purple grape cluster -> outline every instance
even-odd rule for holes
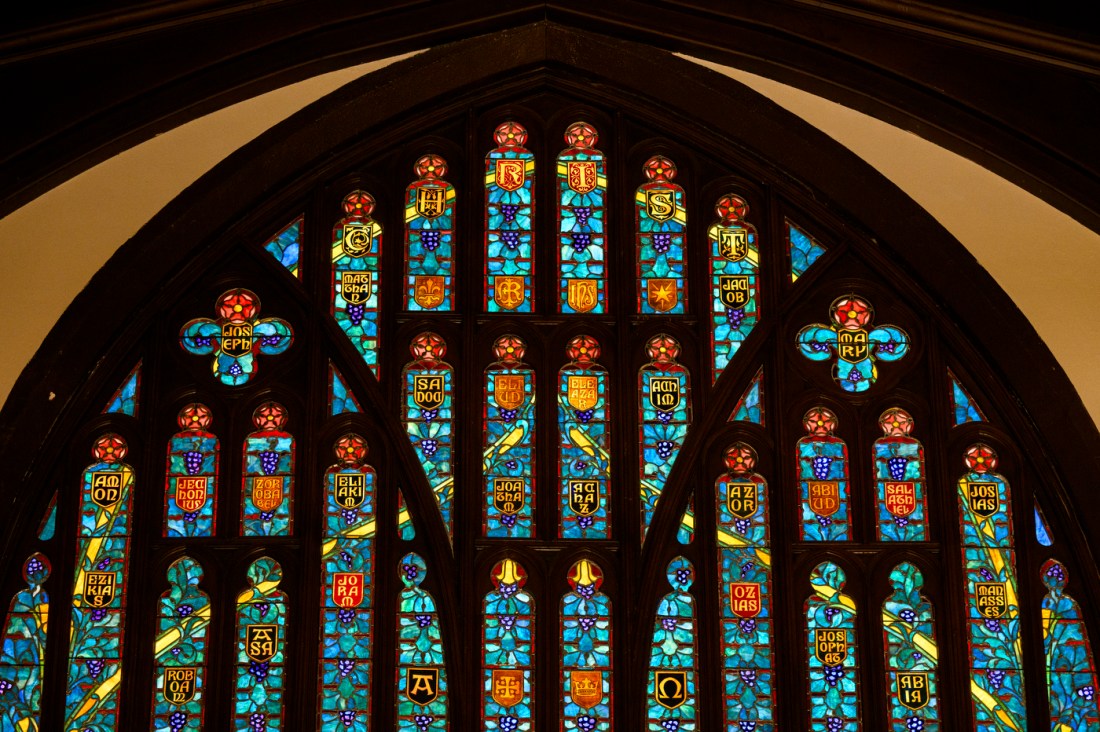
[[[741,669],[739,673],[741,680],[749,686],[755,686],[757,679],[757,671],[754,669]]]
[[[179,657],[182,651],[182,649],[178,647],[171,649],[171,654],[175,657]]]
[[[742,576],[747,576],[752,573],[756,570],[756,566],[752,561],[746,562],[741,566],[741,570]]]
[[[518,583],[502,583],[499,587],[499,593],[506,598],[515,594],[518,589]]]
[[[670,617],[666,617],[661,620],[661,625],[664,630],[669,631],[674,631],[676,628],[676,620]]]
[[[345,727],[351,727],[355,721],[356,713],[354,710],[341,710],[338,717]]]
[[[354,670],[355,666],[354,660],[343,658],[338,660],[337,669],[341,678],[345,678]]]
[[[97,678],[103,670],[105,666],[105,662],[100,659],[91,659],[86,662],[86,669],[88,674],[93,678]]]
[[[876,347],[876,352],[883,352],[892,354],[895,352],[897,344],[895,341],[891,340],[884,343],[879,343]]]
[[[848,380],[854,383],[863,380],[863,375],[856,369],[851,369],[853,370],[849,373]]]
[[[893,457],[888,460],[888,467],[890,475],[893,480],[901,480],[905,476],[908,459],[903,457]]]
[[[516,204],[501,204],[501,211],[504,222],[509,223],[514,222],[520,206]],[[513,233],[512,231],[507,233]]]
[[[997,618],[987,618],[982,622],[987,630],[993,633],[999,633],[1001,629],[1000,622]]]
[[[423,247],[429,252],[433,252],[439,247],[441,240],[441,232],[436,230],[422,230],[420,233],[420,240]]]
[[[913,622],[916,618],[916,613],[911,609],[907,608],[899,611],[899,616],[903,621],[908,622]]]
[[[514,250],[519,246],[520,242],[519,233],[512,231],[501,232],[501,239],[505,246],[510,250]]]
[[[829,346],[825,343],[817,341],[813,341],[810,345],[812,351],[821,353],[829,351]]]
[[[257,683],[262,683],[268,675],[269,669],[269,662],[263,662],[251,661],[249,665],[248,672],[254,678]]]
[[[913,660],[918,662],[923,659],[923,654],[919,652],[914,652],[912,655]]]
[[[340,552],[340,557],[342,561],[346,564],[350,564],[354,558],[352,554],[345,550]]]
[[[346,308],[347,317],[353,326],[358,326],[364,318],[365,312],[365,304],[349,304]]]
[[[429,614],[418,614],[414,616],[419,628],[425,628],[430,626],[432,622],[432,616]]]
[[[595,718],[587,716],[581,716],[577,718],[576,727],[583,732],[593,732],[597,726]]]
[[[1089,701],[1093,701],[1095,694],[1095,688],[1091,685],[1087,685],[1076,690],[1076,695]]]
[[[735,529],[738,533],[742,534],[746,534],[751,527],[751,521],[748,519],[735,519],[734,523]]]
[[[515,526],[517,522],[517,516],[514,514],[503,514],[500,520],[502,525],[508,528]]]
[[[994,577],[990,570],[986,567],[982,567],[979,571],[980,576],[986,581],[993,581]]]
[[[671,233],[655,233],[653,236],[653,243],[655,251],[660,254],[667,253],[671,247],[672,237]]]
[[[425,422],[430,423],[437,418],[438,414],[438,408],[434,409],[424,409],[421,411],[421,415]]]
[[[279,459],[279,453],[268,450],[259,453],[262,471],[265,476],[270,476],[275,475],[278,467]]]
[[[198,475],[201,470],[203,459],[203,454],[198,451],[189,450],[183,453],[185,468],[188,476]]]
[[[827,620],[830,620],[837,615],[840,611],[836,608],[829,607],[824,609],[824,615]]]
[[[184,513],[183,519],[185,523],[195,523],[198,517],[198,513],[194,512],[189,513]]]
[[[831,526],[833,522],[832,518],[827,516],[817,516],[816,519],[820,526],[825,527]]]
[[[595,595],[595,584],[577,584],[576,591],[581,597],[589,599]]]
[[[584,410],[574,410],[575,418],[583,424],[588,424],[594,416],[594,409],[590,409]]]
[[[685,568],[676,569],[675,576],[676,582],[680,584],[688,583],[692,578],[692,570]]]
[[[675,444],[673,441],[665,440],[659,440],[656,445],[656,455],[663,460],[667,460],[672,455]]]
[[[578,253],[584,252],[588,248],[591,243],[591,235],[587,233],[574,233],[572,237],[572,248]]]
[[[997,669],[991,669],[987,671],[987,679],[993,688],[999,688],[1002,684],[1006,675],[1005,671]]]
[[[583,472],[587,467],[587,463],[581,460],[574,461],[573,468],[574,472],[579,473]]]
[[[107,610],[102,608],[96,608],[92,610],[91,617],[92,622],[98,622],[104,619],[107,615]]]
[[[341,623],[346,625],[350,624],[355,620],[356,614],[355,610],[345,608],[338,611],[338,619]]]
[[[208,336],[195,336],[191,339],[195,347],[205,347],[211,345],[212,341],[212,338]]]
[[[26,568],[26,573],[32,575],[41,572],[44,568],[44,566],[40,560],[36,557],[32,557],[27,563]]]
[[[739,328],[740,325],[744,320],[746,316],[745,312],[743,308],[726,308],[726,318],[733,328]]]
[[[96,570],[103,571],[107,570],[110,565],[111,561],[111,557],[106,557],[96,564]]]
[[[243,370],[240,365],[238,361],[234,360],[230,365],[227,370],[227,374],[234,376],[239,376],[243,374]]]
[[[262,346],[277,346],[281,341],[283,337],[278,334],[273,334],[271,335],[263,336],[259,339]]]
[[[738,724],[739,732],[755,732],[756,728],[756,721],[740,721]]]
[[[828,477],[830,468],[833,458],[826,456],[815,456],[812,460],[812,468],[814,477],[819,480],[824,480]]]
[[[745,634],[749,634],[754,633],[757,627],[757,622],[755,618],[744,618],[739,620],[738,626],[741,632]]]
[[[169,723],[171,732],[180,732],[186,725],[187,719],[187,715],[180,711],[176,711],[169,716]]]
[[[419,572],[418,567],[412,564],[402,564],[402,570],[406,579],[410,581],[415,580],[418,576]]]
[[[680,725],[679,720],[673,719],[666,719],[661,722],[661,727],[667,732],[678,732]]]
[[[894,519],[895,524],[900,528],[904,528],[908,526],[909,522],[909,518],[899,516],[895,516]]]
[[[430,438],[425,438],[420,441],[420,447],[425,456],[429,458],[433,457],[438,448],[438,441]]]
[[[579,528],[584,529],[591,527],[594,523],[594,518],[591,516],[581,516],[577,521]]]
[[[519,721],[517,717],[509,715],[500,718],[498,726],[501,732],[514,732],[518,729]]]
[[[923,732],[925,725],[924,720],[918,717],[910,717],[906,719],[906,729],[910,732]]]
[[[429,715],[415,715],[413,720],[418,729],[422,732],[428,729],[433,720],[433,717]]]
[[[828,717],[826,720],[826,732],[841,732],[843,726],[843,722],[840,718],[834,717]]]
[[[194,610],[193,606],[186,604],[182,604],[176,607],[176,611],[179,617],[184,618],[188,617],[192,614]]]
[[[511,470],[515,470],[518,466],[518,462],[515,460],[509,460],[504,463],[506,469]]]
[[[498,615],[497,619],[499,623],[506,631],[510,631],[515,624],[516,618],[514,615]]]
[[[518,410],[512,409],[500,409],[500,417],[502,421],[506,423],[510,423],[514,421],[518,415]]]
[[[588,207],[575,207],[573,211],[579,226],[583,227],[588,225],[588,221],[591,215],[591,209]]]
[[[1051,577],[1060,582],[1064,581],[1065,577],[1063,566],[1057,563],[1053,563],[1048,569],[1045,576]]]
[[[357,519],[358,513],[358,509],[342,509],[340,513],[346,525],[352,525]]]
[[[261,522],[268,523],[273,521],[274,516],[274,512],[261,512],[259,517]]]
[[[0,695],[5,693],[13,687],[12,683],[5,679],[0,679]]]
[[[269,611],[270,607],[269,603],[259,603],[255,606],[258,611],[261,618],[264,618]]]
[[[581,617],[578,619],[578,623],[581,629],[586,632],[591,630],[595,624],[595,619],[590,617]]]
[[[249,728],[254,732],[264,732],[267,728],[266,721],[264,713],[257,712],[251,714],[249,718]]]

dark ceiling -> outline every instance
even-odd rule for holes
[[[818,93],[912,130],[989,167],[1093,227],[1100,230],[1100,41],[1100,29],[1063,4],[1010,2],[926,3],[867,0],[614,1],[426,0],[369,4],[356,1],[258,0],[246,2],[179,0],[172,2],[114,2],[97,4],[45,3],[23,8],[0,38],[0,87],[5,93],[4,147],[0,153],[0,216],[124,148],[216,108],[325,71],[543,20],[726,63]]]

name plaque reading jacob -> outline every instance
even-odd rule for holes
[[[745,275],[719,275],[719,299],[725,307],[737,309],[746,305],[749,299],[749,277]]]

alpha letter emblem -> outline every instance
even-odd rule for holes
[[[596,161],[568,161],[567,166],[567,178],[569,188],[580,194],[588,193],[598,185],[597,166]]]
[[[570,696],[573,702],[583,709],[590,709],[603,701],[602,675],[600,671],[582,671],[572,670],[570,674]]]
[[[654,698],[657,703],[668,709],[674,709],[682,705],[687,700],[687,678],[686,671],[665,671],[659,670],[655,672]]]
[[[567,303],[575,312],[584,313],[593,310],[598,303],[597,279],[568,279],[567,284]]]
[[[522,305],[525,300],[525,286],[524,277],[513,275],[497,275],[494,279],[494,301],[502,308],[506,310],[512,310]]]
[[[440,275],[416,275],[414,279],[414,301],[424,309],[433,309],[441,304],[445,297],[445,278]]]
[[[656,410],[668,412],[675,410],[681,402],[680,381],[677,377],[650,377],[649,402]]]
[[[998,484],[994,482],[966,482],[968,502],[973,513],[983,518],[987,518],[999,512],[999,497]]]
[[[492,673],[491,682],[491,698],[502,707],[511,707],[521,702],[523,698],[523,691],[524,679],[522,670],[506,670],[494,669]]]
[[[926,672],[897,672],[897,698],[901,705],[912,710],[918,710],[926,706],[929,701],[928,676]]]
[[[747,231],[742,229],[719,228],[718,233],[718,249],[721,256],[730,261],[739,261],[744,259],[748,252],[748,242]]]
[[[517,374],[495,374],[493,378],[493,399],[501,409],[515,410],[525,401],[525,380],[523,375]]]
[[[504,478],[496,477],[493,483],[493,505],[500,512],[506,514],[515,514],[523,508],[525,501],[525,484],[523,478]]]
[[[582,480],[568,480],[569,498],[569,507],[577,514],[581,516],[587,516],[595,513],[599,505],[599,483],[595,480]]]
[[[981,616],[987,618],[999,618],[1005,615],[1008,609],[1007,593],[1005,583],[995,582],[977,582],[975,586],[976,607]]]
[[[749,302],[749,277],[745,275],[720,275],[719,280],[719,298],[722,303],[729,308],[741,308]]]
[[[332,589],[333,602],[339,607],[344,608],[358,607],[363,601],[365,588],[364,577],[363,573],[349,573],[337,572],[333,574]]]
[[[365,475],[358,473],[335,473],[334,499],[338,506],[344,509],[355,509],[362,505],[365,499],[365,490],[366,484]]]
[[[124,475],[121,471],[100,471],[91,473],[91,482],[90,499],[97,505],[103,508],[112,508],[121,499]]]
[[[757,617],[762,610],[761,587],[760,583],[736,583],[730,582],[729,587],[730,606],[733,614],[738,617],[745,618]]]
[[[364,223],[348,224],[344,226],[343,231],[342,248],[347,255],[357,259],[371,251],[374,234],[374,222]]]
[[[86,572],[84,576],[83,595],[84,604],[94,608],[105,608],[109,606],[115,597],[116,585],[116,577],[114,572],[97,572]]]
[[[181,476],[176,478],[176,486],[174,500],[179,509],[187,513],[193,513],[199,511],[206,502],[208,489],[208,478],[204,476]]]
[[[674,200],[674,191],[666,189],[654,189],[645,191],[646,206],[648,215],[655,221],[662,222],[669,220],[674,216],[676,210]]]
[[[810,509],[819,516],[831,516],[839,510],[840,504],[839,481],[808,481],[808,488]]]
[[[370,299],[372,292],[372,271],[343,271],[340,279],[341,289],[341,295],[348,305],[363,305]]]
[[[426,218],[432,219],[438,217],[444,212],[445,206],[446,191],[443,187],[429,186],[422,186],[416,189],[416,197],[415,208],[417,213]]]
[[[884,489],[885,506],[888,512],[896,516],[903,517],[912,514],[916,507],[916,490],[914,482],[907,481],[905,482],[885,482]]]
[[[414,667],[406,669],[406,685],[405,696],[416,705],[425,705],[435,700],[438,694],[439,669],[435,668]]]
[[[445,383],[443,374],[431,374],[427,375],[415,375],[413,383],[413,402],[423,410],[430,410],[437,409],[443,405],[445,397]]]
[[[842,629],[815,629],[814,634],[814,641],[815,657],[824,664],[830,666],[840,666],[848,656],[846,631]]]
[[[841,330],[837,333],[838,341],[838,355],[841,359],[853,363],[861,361],[867,358],[869,352],[868,345],[868,332],[862,329]]]
[[[523,186],[525,182],[525,163],[521,160],[500,159],[496,161],[495,170],[495,179],[496,185],[504,190],[511,192],[517,190]]]
[[[162,695],[165,701],[170,704],[177,706],[184,704],[194,698],[196,686],[197,671],[195,667],[165,667]]]
[[[269,513],[277,508],[283,502],[283,478],[279,476],[260,476],[252,478],[252,502],[259,511]]]
[[[741,483],[732,483],[727,483],[727,508],[734,517],[741,519],[748,519],[756,514],[758,507],[758,494],[756,484],[751,482]]]
[[[652,308],[660,312],[666,312],[674,308],[678,301],[678,287],[677,280],[666,278],[656,278],[647,280],[647,301]]]
[[[245,649],[247,657],[252,660],[261,663],[271,660],[276,654],[278,649],[278,626],[274,624],[251,624],[246,627]]]

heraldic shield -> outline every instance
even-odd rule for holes
[[[414,301],[423,308],[432,309],[439,306],[445,300],[445,280],[443,275],[415,275],[414,280]]]
[[[374,235],[374,222],[346,224],[343,231],[342,248],[347,255],[355,258],[360,257],[370,252]]]
[[[504,514],[514,514],[522,510],[525,503],[525,483],[523,478],[497,477],[493,479],[493,507]]]
[[[729,598],[731,611],[736,616],[742,618],[750,618],[757,617],[762,610],[761,587],[760,583],[733,582],[729,584]]]
[[[652,376],[649,381],[649,400],[652,407],[659,411],[674,411],[681,403],[680,379],[676,377],[662,377]]]
[[[363,305],[368,301],[372,293],[372,271],[342,271],[340,281],[341,288],[340,294],[348,305]]]
[[[840,358],[851,363],[857,363],[867,358],[869,353],[868,334],[866,330],[860,329],[844,329],[837,332],[837,353]]]
[[[111,509],[120,499],[124,482],[124,474],[120,471],[99,471],[92,474],[90,497],[93,503],[103,508]]]
[[[568,497],[570,509],[580,516],[587,516],[592,514],[597,510],[599,503],[599,484],[597,480],[585,479],[568,480],[568,487],[569,493]]]
[[[814,649],[815,657],[824,664],[830,666],[840,666],[846,659],[848,654],[847,631],[843,629],[815,629],[814,634]]]
[[[366,491],[366,476],[361,473],[337,473],[334,477],[334,500],[342,509],[356,509],[364,503]]]
[[[526,298],[524,277],[515,275],[497,275],[493,281],[494,301],[502,308],[506,310],[513,310],[522,305]]]
[[[567,304],[575,311],[579,313],[589,312],[595,308],[598,303],[598,281],[594,279],[568,279],[567,284]]]
[[[406,669],[406,685],[405,694],[407,698],[415,704],[422,705],[428,704],[436,699],[438,695],[439,669],[427,667],[411,667]]]
[[[884,482],[884,497],[886,509],[893,515],[901,517],[909,516],[916,509],[916,484],[910,480],[902,482]]]
[[[252,501],[256,508],[262,512],[271,512],[281,505],[283,498],[283,476],[259,476],[252,478]]]
[[[164,672],[164,678],[162,696],[167,703],[177,706],[184,704],[193,699],[196,691],[197,671],[196,667],[190,666],[183,667],[165,667]]]
[[[278,647],[278,626],[274,624],[251,624],[246,627],[245,650],[248,658],[259,663],[269,661],[276,655]]]
[[[988,518],[999,512],[999,501],[998,484],[994,482],[966,482],[968,504],[972,512],[983,518]]]
[[[493,669],[491,679],[491,696],[494,702],[503,707],[511,707],[521,702],[524,697],[524,676],[522,670],[513,670]]]
[[[569,161],[567,165],[567,176],[569,188],[580,194],[588,193],[598,186],[598,170],[596,161]]]
[[[657,222],[663,222],[672,218],[676,211],[674,195],[674,191],[667,189],[652,189],[645,192],[645,196],[647,211],[650,218]]]
[[[415,375],[413,381],[413,402],[422,409],[427,410],[437,409],[443,405],[445,398],[445,389],[444,374],[429,374],[427,375]]]
[[[179,509],[187,513],[193,513],[199,511],[206,502],[208,490],[208,478],[204,476],[179,476],[176,481],[174,500]]]
[[[342,608],[350,608],[357,607],[362,603],[365,593],[365,579],[363,573],[335,572],[332,578],[332,596],[334,604]]]
[[[446,204],[446,189],[441,186],[419,186],[416,191],[416,197],[415,208],[417,213],[426,218],[435,218],[439,216],[444,212]]]
[[[740,308],[747,304],[749,297],[749,279],[747,275],[720,275],[719,280],[719,300],[728,308]]]
[[[809,505],[812,512],[820,516],[830,516],[836,514],[840,507],[839,481],[808,481]]]
[[[569,375],[567,379],[567,400],[570,406],[579,411],[584,411],[594,408],[598,401],[598,377],[591,375]]]
[[[513,192],[524,186],[525,181],[525,162],[522,160],[501,159],[496,161],[495,170],[495,181],[497,186],[506,191]]]
[[[503,409],[514,410],[523,404],[525,397],[525,377],[521,374],[494,374],[493,379],[494,386],[493,397],[497,405]]]
[[[657,703],[668,709],[675,709],[684,704],[687,699],[687,672],[682,670],[659,670],[655,672],[654,693],[654,698]]]
[[[727,494],[727,508],[734,517],[740,519],[747,519],[753,517],[758,509],[758,492],[756,484],[751,482],[731,482],[726,484]]]
[[[900,704],[908,709],[916,711],[928,705],[930,698],[927,672],[898,672],[896,677],[897,681],[897,697]]]
[[[572,670],[570,674],[570,698],[578,706],[584,709],[590,709],[601,703],[604,699],[602,679],[602,673],[597,670]]]
[[[647,280],[647,301],[651,307],[660,312],[666,312],[674,308],[678,301],[679,290],[677,280],[668,278],[655,278]]]
[[[745,258],[748,252],[748,244],[747,231],[743,229],[719,228],[718,244],[719,254],[728,261],[739,261]]]
[[[1008,612],[1008,602],[1006,584],[1001,582],[977,582],[975,586],[976,607],[980,615],[985,618],[1001,618]]]
[[[116,591],[116,576],[114,572],[97,572],[85,572],[82,596],[84,604],[94,608],[107,608],[114,599]]]

